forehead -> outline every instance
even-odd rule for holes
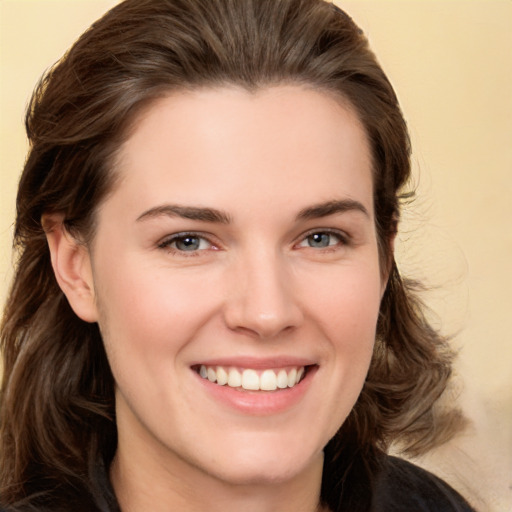
[[[329,200],[333,195],[364,196],[367,200],[372,187],[370,150],[364,129],[356,114],[348,104],[328,93],[300,86],[282,85],[251,92],[232,87],[175,92],[155,101],[139,114],[132,125],[128,138],[120,148],[115,166],[120,178],[120,189],[154,203],[170,199],[176,202],[192,200],[206,204],[215,198],[224,199],[251,192],[269,200],[285,195],[290,197],[316,194],[315,200]],[[367,207],[372,210],[371,200]]]

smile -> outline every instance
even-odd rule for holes
[[[273,391],[280,389],[293,388],[299,383],[306,373],[306,367],[302,366],[289,368],[257,370],[248,368],[244,369],[239,369],[231,367],[213,366],[199,365],[196,370],[201,377],[219,385],[246,390],[255,391]]]

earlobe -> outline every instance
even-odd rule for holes
[[[50,251],[53,270],[57,281],[61,289],[66,296],[70,305],[79,318],[87,322],[97,322],[97,312],[90,255],[88,248],[69,233],[66,228],[61,214],[45,214],[42,218],[42,222],[46,235]]]

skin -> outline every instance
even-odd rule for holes
[[[115,164],[120,181],[97,212],[97,232],[89,249],[71,239],[55,216],[48,236],[56,275],[75,312],[86,321],[98,321],[117,386],[116,399],[119,446],[110,474],[123,511],[165,510],[210,511],[313,511],[318,509],[324,447],[349,414],[364,383],[373,348],[378,311],[385,284],[379,264],[372,195],[371,161],[366,136],[358,118],[346,104],[322,92],[297,86],[278,86],[251,93],[233,87],[175,93],[159,100],[140,115]],[[210,361],[227,361],[264,368],[278,366],[291,358],[301,358],[311,369],[292,402],[274,408],[277,392],[236,392],[235,401],[245,393],[248,403],[223,402],[212,390],[220,387],[197,376],[196,365]],[[191,239],[178,238],[184,231]]]

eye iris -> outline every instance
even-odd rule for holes
[[[328,247],[330,244],[330,234],[326,233],[316,233],[314,234],[313,234],[308,237],[310,247]]]
[[[188,236],[180,239],[176,240],[176,249],[183,251],[191,251],[199,249],[200,241],[199,237]]]

